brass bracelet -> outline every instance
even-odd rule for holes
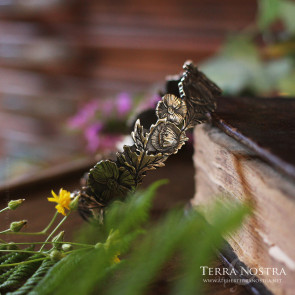
[[[131,134],[135,144],[131,146],[124,145],[123,152],[117,152],[117,161],[107,160],[100,161],[89,171],[87,185],[78,192],[80,196],[79,201],[79,211],[82,217],[87,220],[93,218],[102,221],[104,209],[110,202],[117,199],[122,200],[131,192],[133,192],[142,181],[147,171],[162,167],[169,156],[176,153],[188,139],[185,132],[196,125],[207,121],[211,113],[215,111],[216,107],[216,97],[221,95],[221,89],[209,79],[191,62],[187,61],[183,66],[184,72],[179,78],[175,93],[169,93],[164,95],[157,105],[156,110],[157,122],[151,126],[149,130],[143,128],[139,120],[136,121],[134,130]]]

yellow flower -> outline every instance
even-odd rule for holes
[[[113,263],[115,264],[120,263],[121,260],[120,259],[118,256],[121,254],[119,253],[115,255],[113,259]]]
[[[64,214],[62,215],[66,216],[65,209],[71,210],[70,209],[69,205],[71,201],[71,193],[61,188],[58,195],[57,196],[53,190],[51,192],[53,196],[53,198],[48,198],[48,201],[51,202],[56,202],[57,204],[55,207],[59,213]]]

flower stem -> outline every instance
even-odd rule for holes
[[[0,242],[3,243],[8,244],[6,241],[0,238]]]
[[[16,263],[8,264],[4,264],[0,265],[0,268],[5,267],[17,266],[18,265],[31,263],[44,260],[48,258],[46,257],[42,258],[40,258],[32,260],[24,261]]]
[[[39,251],[40,252],[42,251],[46,244],[49,240],[54,234],[58,229],[64,222],[67,219],[68,215],[64,217],[60,222],[48,236],[47,238],[41,247]]]
[[[39,253],[45,256],[47,256],[47,254],[38,252],[39,251],[20,250],[0,250],[0,252],[9,252],[24,253],[28,253],[35,254]]]
[[[0,233],[1,234],[8,234],[25,235],[42,235],[46,234],[46,233],[52,225],[56,219],[58,215],[58,211],[57,213],[56,211],[53,217],[49,223],[42,231],[38,232],[14,232],[9,229],[5,230],[1,232]],[[8,207],[1,210],[0,213],[5,210],[9,209]]]
[[[10,229],[6,229],[6,230],[0,232],[0,234],[6,234],[10,232]]]
[[[58,212],[56,211],[53,217],[47,226],[48,227],[46,227],[40,232],[43,233],[45,234],[49,229],[52,225],[56,219],[58,215]]]
[[[1,232],[0,233],[1,234],[8,234],[23,235],[43,235],[46,233],[40,232],[14,232],[9,229],[6,230]]]
[[[0,213],[5,212],[3,211],[9,210],[9,207],[7,207],[5,208],[1,210],[0,209]]]
[[[24,243],[13,243],[13,245],[38,245],[43,244],[41,245],[46,244],[68,244],[76,246],[87,247],[94,247],[95,245],[90,244],[86,244],[71,242],[30,242],[32,243],[28,242],[27,243],[23,242]]]

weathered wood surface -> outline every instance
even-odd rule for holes
[[[207,125],[196,127],[194,135],[195,141],[195,151],[194,160],[196,171],[195,181],[196,185],[196,194],[193,201],[195,205],[202,206],[206,212],[206,204],[216,199],[233,201],[238,200],[250,204],[253,208],[253,214],[238,233],[229,238],[229,242],[241,260],[250,267],[270,267],[279,269],[284,268],[288,276],[267,275],[257,276],[263,279],[282,279],[281,283],[264,283],[276,294],[292,294],[295,287],[295,255],[294,251],[295,237],[295,220],[294,216],[295,208],[295,184],[289,179],[259,158],[257,154],[230,137],[215,127]],[[247,112],[244,108],[241,112]]]
[[[262,158],[290,177],[295,181],[295,122],[294,118],[295,110],[295,99],[285,98],[268,98],[246,97],[220,97],[218,100],[218,107],[216,112],[213,116],[213,124],[229,135],[249,148]]]

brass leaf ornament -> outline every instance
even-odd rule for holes
[[[157,122],[151,126],[149,130],[145,130],[138,119],[135,124],[134,130],[131,134],[134,142],[133,146],[124,146],[123,152],[118,152],[116,161],[107,160],[103,160],[99,162],[89,171],[87,185],[76,194],[80,195],[79,202],[79,210],[83,218],[88,219],[92,218],[102,222],[104,210],[108,203],[117,199],[122,200],[140,184],[148,171],[163,167],[165,162],[169,156],[178,152],[188,139],[185,132],[197,124],[208,121],[211,113],[215,111],[216,107],[216,99],[221,93],[221,89],[203,74],[192,62],[188,61],[183,65],[184,71],[178,84],[178,91],[165,94],[156,107]],[[174,94],[178,92],[180,97]]]

